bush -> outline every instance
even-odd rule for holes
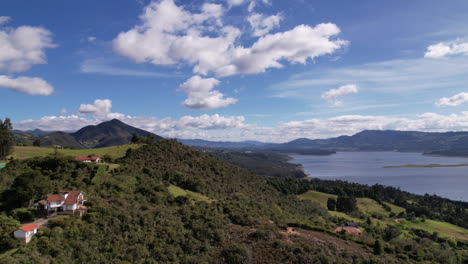
[[[34,208],[19,208],[11,211],[11,216],[15,219],[21,222],[28,222],[33,221],[36,216],[37,212]]]

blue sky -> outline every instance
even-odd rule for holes
[[[17,129],[72,130],[114,118],[167,137],[200,138],[212,140],[253,140],[282,142],[300,137],[319,138],[355,133],[365,129],[388,129],[434,131],[468,130],[468,15],[468,2],[462,0],[445,3],[438,1],[350,1],[209,0],[201,1],[163,0],[159,1],[129,0],[99,1],[84,0],[73,4],[58,0],[41,1],[7,0],[0,4],[0,118],[11,117]]]

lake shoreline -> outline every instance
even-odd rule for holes
[[[307,176],[307,178],[315,178],[325,180],[339,180],[371,186],[377,184],[399,188],[408,192],[421,195],[427,194],[431,195],[433,194],[456,201],[468,201],[468,194],[463,186],[468,186],[468,177],[466,177],[468,170],[468,162],[466,157],[461,158],[447,157],[438,157],[423,155],[419,152],[397,152],[393,151],[383,152],[367,152],[357,151],[351,152],[347,151],[345,152],[338,152],[334,155],[324,156],[289,155],[292,159],[290,163],[302,165],[303,171]],[[400,168],[397,170],[392,170],[388,168]]]

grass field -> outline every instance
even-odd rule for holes
[[[66,156],[71,156],[75,157],[80,156],[86,156],[91,155],[100,156],[109,155],[114,159],[124,157],[128,148],[136,149],[142,146],[138,144],[126,144],[128,145],[123,145],[104,148],[90,149],[58,149],[57,152]],[[39,156],[46,156],[54,153],[55,150],[53,148],[39,147],[31,147],[15,146],[14,152],[11,156],[16,159],[26,159]]]
[[[357,205],[359,210],[363,213],[368,215],[373,214],[378,214],[388,216],[389,212],[386,211],[383,206],[378,203],[374,200],[369,198],[357,198]]]
[[[405,227],[424,230],[428,232],[432,233],[436,232],[443,236],[448,237],[452,237],[461,240],[468,241],[468,230],[449,223],[431,220],[427,219],[426,221],[422,222],[421,220],[411,221],[401,221],[402,225]]]
[[[337,195],[330,194],[314,191],[309,191],[305,193],[297,196],[299,197],[297,198],[304,200],[309,200],[317,202],[324,208],[327,208],[327,201],[329,198],[336,199],[337,199]]]
[[[395,213],[397,215],[403,212],[406,212],[406,209],[402,207],[397,206],[386,202],[383,202],[383,203],[391,208],[391,212]]]
[[[109,167],[108,165],[99,165],[96,173],[94,177],[92,178],[91,183],[94,184],[98,185],[102,183],[107,172]]]
[[[201,201],[208,202],[210,203],[214,201],[208,197],[198,193],[183,189],[174,185],[170,185],[168,188],[169,193],[173,196],[176,197],[181,196],[185,196],[190,199],[194,201]]]

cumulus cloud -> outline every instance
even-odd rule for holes
[[[101,100],[97,99],[99,100],[95,100],[93,104],[81,104],[78,110],[78,113],[82,115],[90,115],[94,116],[97,120],[107,120],[117,118],[122,118],[126,117],[122,114],[112,112],[112,101],[108,99]]]
[[[7,23],[11,20],[11,17],[7,16],[0,16],[0,26]]]
[[[0,88],[5,88],[10,89],[14,91],[23,93],[31,95],[50,95],[54,90],[52,86],[44,80],[40,78],[21,77],[15,78],[11,78],[4,75],[0,75]]]
[[[34,77],[12,77],[11,74],[25,71],[30,69],[34,64],[46,64],[46,58],[45,49],[55,47],[52,41],[52,33],[46,29],[40,27],[23,26],[16,28],[0,28],[0,72],[4,72],[10,75],[0,75],[0,88],[6,88],[14,91],[32,95],[50,95],[54,90],[51,84],[40,78]],[[8,21],[12,18],[4,16],[0,16],[0,26]]]
[[[255,140],[267,142],[284,142],[300,138],[325,138],[343,135],[352,135],[363,130],[392,130],[438,132],[447,131],[468,131],[468,111],[457,114],[442,115],[434,113],[425,113],[412,118],[403,117],[385,116],[345,115],[322,119],[310,119],[279,124],[274,127],[263,127],[246,123],[244,116],[225,116],[215,115],[185,116],[178,119],[166,118],[160,119],[153,117],[134,117],[126,115],[119,119],[128,124],[166,137],[193,138],[199,138],[209,140],[235,141],[250,140]],[[87,125],[95,125],[102,121],[97,119],[91,119],[76,115],[68,116],[54,116],[44,117],[38,120],[26,120],[15,123],[15,128],[23,130],[38,128],[45,130],[56,130],[73,131]]]
[[[36,64],[46,64],[46,58],[45,49],[55,47],[52,41],[52,33],[46,29],[40,27],[22,26],[15,29],[8,29],[0,30],[0,46],[2,47],[0,50],[0,71],[11,72],[9,73],[26,71]]]
[[[173,0],[162,0],[153,2],[146,7],[140,18],[141,24],[128,31],[120,33],[113,41],[114,50],[121,55],[129,58],[138,63],[151,63],[157,65],[188,65],[193,66],[193,73],[201,75],[213,75],[218,78],[240,74],[258,74],[272,68],[282,68],[284,62],[305,64],[309,60],[321,56],[334,53],[349,42],[334,38],[340,33],[340,29],[333,23],[320,24],[314,27],[306,25],[300,25],[288,31],[271,34],[267,33],[279,25],[280,15],[268,17],[260,15],[253,16],[251,20],[254,27],[254,35],[261,36],[249,47],[242,46],[238,41],[242,31],[237,28],[223,23],[223,18],[225,11],[222,5],[206,3],[202,6],[199,12],[190,12],[175,4]],[[230,5],[241,5],[244,1],[229,1]]]
[[[426,58],[441,58],[452,55],[468,55],[468,42],[464,43],[442,43],[442,42],[437,44],[431,45],[427,48],[425,55]]]
[[[435,104],[440,107],[441,106],[458,106],[464,103],[468,102],[468,93],[460,93],[450,97],[444,97],[438,100]]]
[[[338,98],[343,96],[346,95],[354,93],[358,93],[358,89],[357,85],[353,84],[349,84],[340,87],[336,89],[332,89],[324,93],[323,93],[321,97],[326,100],[333,104],[335,106],[339,106],[343,105],[343,101],[338,100]]]
[[[278,27],[279,27],[282,16],[279,14],[270,16],[266,16],[262,14],[254,13],[247,18],[247,20],[252,28],[252,35],[258,37],[262,36],[268,33],[272,30]]]
[[[189,96],[183,103],[184,106],[194,109],[199,109],[208,110],[227,106],[233,104],[237,102],[237,100],[233,98],[224,98],[224,96],[221,92],[212,89],[220,84],[219,80],[212,78],[208,78],[204,79],[197,75],[191,78],[179,87]]]

